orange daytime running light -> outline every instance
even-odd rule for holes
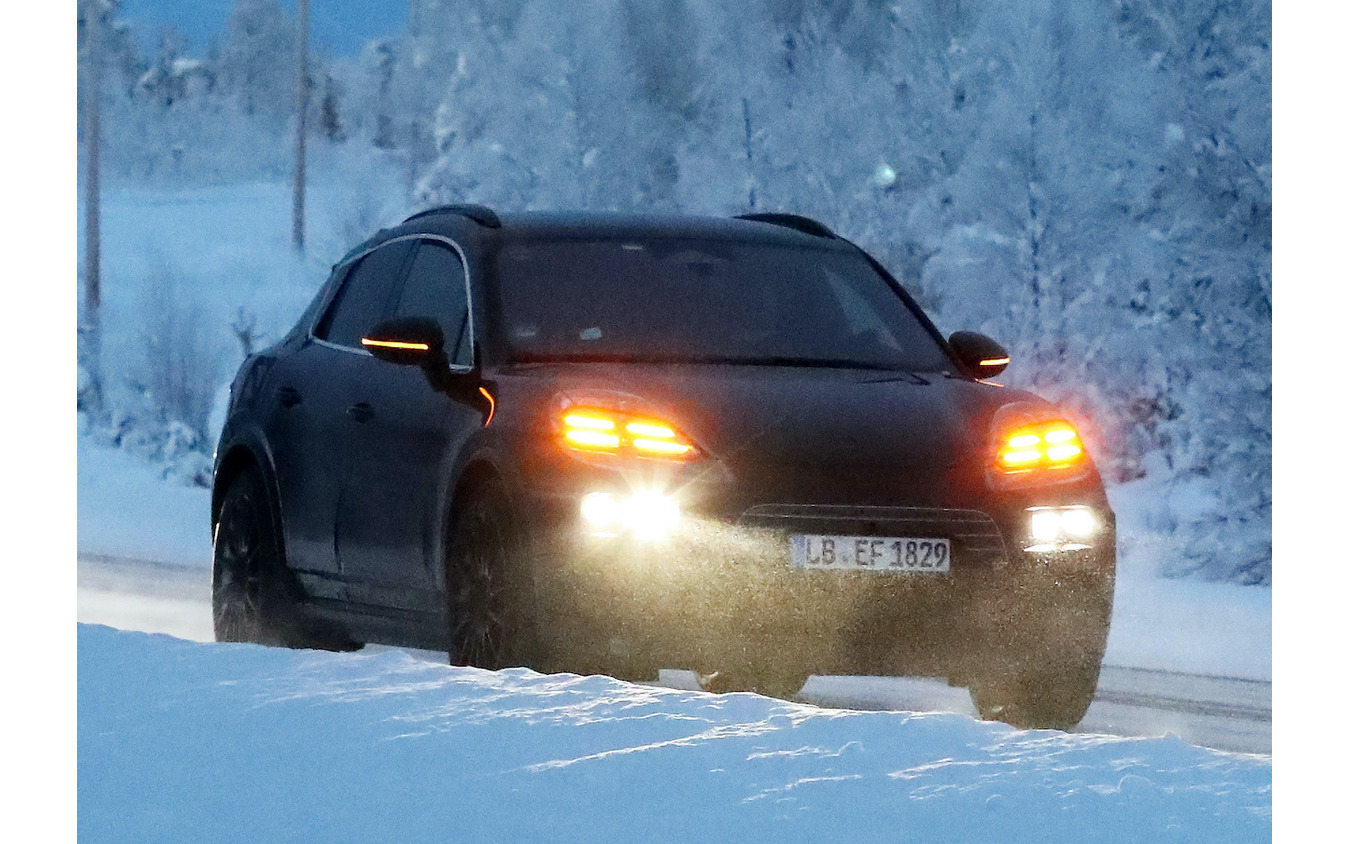
[[[485,398],[488,403],[488,414],[483,424],[484,428],[490,426],[495,415],[496,407],[496,400],[492,393],[484,387],[480,386],[477,391]]]
[[[589,408],[572,408],[563,413],[563,437],[566,445],[576,450],[610,453],[624,453],[637,456],[674,458],[684,458],[692,453],[693,445],[666,422],[656,419],[635,417],[621,412]]]
[[[366,338],[362,338],[361,342],[363,346],[369,347],[373,346],[385,348],[424,351],[428,351],[431,349],[427,343],[384,340],[377,340]]]
[[[1062,419],[1020,426],[1008,432],[1000,440],[996,457],[996,466],[1005,473],[1017,473],[1040,469],[1063,469],[1075,467],[1083,461],[1085,453],[1077,432],[1071,424]]]

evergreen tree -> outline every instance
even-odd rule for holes
[[[283,118],[293,111],[295,102],[296,56],[295,23],[276,0],[236,0],[228,17],[226,35],[221,47],[219,75],[223,88],[237,97],[246,115],[260,115]]]

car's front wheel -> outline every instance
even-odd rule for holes
[[[524,559],[525,545],[512,518],[505,495],[493,485],[486,485],[461,496],[452,515],[446,560],[446,589],[450,663],[457,665],[494,669],[530,664],[533,642],[528,568]]]
[[[790,701],[799,694],[810,676],[804,672],[792,669],[769,670],[760,669],[753,671],[696,671],[695,675],[699,686],[704,692],[719,693],[746,691]]]
[[[1022,729],[1047,729],[1070,730],[1082,720],[1095,696],[1101,661],[1089,660],[990,671],[972,683],[970,689],[972,700],[981,717],[986,720],[997,720]]]
[[[1082,578],[1079,582],[1037,582],[1015,606],[1017,611],[1004,616],[1007,624],[998,641],[990,643],[985,658],[969,682],[972,701],[982,718],[1001,721],[1023,729],[1071,729],[1082,720],[1095,696],[1112,613],[1114,577],[1106,575]]]

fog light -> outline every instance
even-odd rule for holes
[[[580,515],[587,530],[595,536],[614,536],[622,533],[645,539],[659,539],[668,536],[678,525],[680,518],[680,503],[673,497],[654,491],[642,491],[629,496],[603,492],[588,493],[580,500]]]
[[[1028,509],[1029,519],[1028,525],[1029,541],[1024,547],[1025,551],[1033,553],[1048,553],[1091,549],[1090,545],[1083,542],[1099,533],[1099,523],[1097,515],[1092,508],[1085,506],[1068,506],[1064,507],[1036,507]]]
[[[1031,515],[1030,530],[1033,538],[1044,542],[1052,541],[1060,537],[1061,529],[1061,517],[1058,511],[1050,509],[1032,511]]]

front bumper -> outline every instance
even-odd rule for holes
[[[807,673],[960,676],[1015,642],[1052,641],[1067,649],[1101,653],[1109,623],[1115,564],[1114,517],[1100,504],[1100,528],[1089,546],[1028,552],[1027,502],[1015,500],[1002,510],[890,507],[754,506],[734,518],[687,512],[671,535],[660,541],[588,534],[571,499],[542,510],[553,514],[541,532],[536,598],[544,635],[556,646],[603,663],[606,658],[637,659],[661,667],[742,669],[787,660]],[[790,566],[789,538],[794,533],[872,536],[945,536],[953,542],[951,571],[943,573],[802,570]]]

